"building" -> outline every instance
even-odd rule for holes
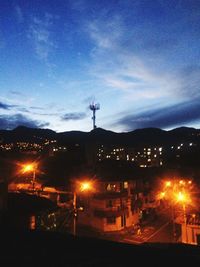
[[[79,211],[78,216],[78,224],[81,224],[89,226],[92,228],[101,232],[109,232],[120,231],[127,228],[139,223],[141,218],[141,213],[144,209],[143,205],[146,203],[147,208],[151,207],[147,205],[147,197],[144,193],[144,187],[141,187],[141,181],[112,178],[106,179],[107,180],[102,179],[95,182],[95,192],[92,193],[82,194],[79,197],[79,203],[82,207],[82,211]]]
[[[183,243],[194,245],[200,245],[200,213],[194,213],[192,214],[188,214],[187,217],[187,222],[185,223],[183,219],[183,216],[182,218],[178,218],[177,222],[181,225],[181,240],[179,240]]]
[[[128,161],[133,163],[133,165],[141,167],[158,167],[163,165],[163,147],[143,147],[137,148],[129,147],[110,146],[101,145],[98,149],[97,152],[97,157],[98,161],[110,160],[123,161]]]

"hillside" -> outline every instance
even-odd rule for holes
[[[189,142],[200,143],[200,130],[192,128],[182,127],[167,131],[156,128],[151,128],[139,129],[129,132],[118,133],[110,131],[100,128],[95,129],[90,132],[72,131],[57,133],[51,130],[47,129],[30,128],[21,126],[13,130],[0,130],[0,138],[1,142],[5,143],[18,142],[34,142],[39,143],[44,142],[45,139],[52,140],[57,140],[58,143],[62,145],[65,144],[92,144],[90,143],[99,144],[107,144],[128,146],[133,147],[141,145],[167,145],[174,144],[182,142]]]

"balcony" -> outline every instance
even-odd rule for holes
[[[108,191],[100,193],[96,193],[94,196],[95,199],[115,199],[119,198],[128,197],[128,193],[125,189],[124,191],[118,192]]]
[[[124,214],[127,214],[128,212],[128,207],[111,207],[113,208],[108,208],[103,210],[97,209],[94,210],[94,216],[97,217],[101,218],[112,217],[118,217]]]

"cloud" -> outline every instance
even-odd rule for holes
[[[19,112],[26,113],[30,113],[30,109],[29,111],[28,109],[24,107],[21,107],[17,108],[18,113]]]
[[[18,91],[17,91],[12,90],[8,92],[11,94],[17,96],[24,96],[24,94]]]
[[[82,112],[76,112],[74,113],[67,113],[62,116],[62,120],[68,121],[71,120],[81,120],[85,118],[86,117],[86,113]]]
[[[18,126],[24,126],[34,128],[43,128],[48,126],[50,124],[46,122],[36,121],[38,120],[33,120],[21,114],[15,114],[13,115],[0,115],[0,129],[5,129],[10,130],[15,128]]]
[[[127,131],[139,128],[157,127],[160,128],[168,128],[173,127],[179,125],[183,125],[200,120],[200,112],[199,114],[200,106],[200,100],[190,101],[171,106],[156,109],[152,109],[136,114],[129,114],[125,115],[116,121],[115,125],[119,125],[123,126]]]
[[[120,41],[121,43],[123,32],[124,26],[120,16],[116,15],[109,19],[108,19],[104,17],[100,19],[97,19],[92,21],[87,24],[85,29],[87,33],[94,42],[97,47],[97,48],[104,49],[111,49],[115,47]]]
[[[137,53],[133,47],[137,47],[138,40],[134,38],[134,32],[135,24],[130,33],[130,26],[126,27],[125,19],[118,15],[114,16],[111,16],[99,18],[88,23],[86,27],[86,31],[94,45],[91,54],[92,61],[88,67],[90,75],[96,78],[99,84],[100,84],[106,88],[109,94],[109,89],[121,92],[123,96],[133,100],[133,99],[137,100],[142,98],[153,99],[161,98],[163,99],[167,97],[172,96],[177,89],[177,79],[174,79],[174,76],[172,72],[166,72],[165,68],[159,66],[160,62],[156,53],[143,57],[142,53]],[[166,46],[166,41],[158,41],[160,46]],[[128,40],[133,45],[127,46],[127,45]]]
[[[56,47],[54,42],[52,41],[51,34],[51,29],[53,22],[53,18],[54,18],[51,14],[47,13],[46,12],[43,18],[35,17],[37,16],[32,17],[32,20],[29,26],[28,35],[29,40],[31,41],[36,54],[38,58],[45,61],[49,64],[48,59],[50,52]]]
[[[199,88],[200,84],[200,66],[198,65],[191,65],[189,64],[183,68],[179,73],[179,82],[178,93],[183,96],[191,99],[195,99],[200,97],[200,92]]]
[[[11,105],[0,102],[0,109],[9,110],[12,108],[17,107],[17,105]]]
[[[23,13],[21,7],[20,8],[17,4],[17,6],[15,6],[15,11],[17,19],[18,22],[21,23],[25,20],[24,19]]]

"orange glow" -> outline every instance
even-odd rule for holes
[[[185,181],[181,180],[179,182],[180,185],[185,185]]]
[[[171,181],[166,181],[165,184],[166,187],[170,187],[172,185]]]
[[[160,196],[161,199],[165,197],[166,193],[167,192],[162,192],[161,191]]]
[[[80,191],[83,191],[81,192],[86,191],[90,191],[92,188],[92,186],[90,182],[84,182],[82,183],[81,183],[80,187]]]
[[[178,195],[177,193],[176,198],[177,202],[184,204],[189,204],[190,203],[191,205],[191,201],[190,197],[187,193],[183,192],[178,192]]]
[[[181,202],[185,202],[186,201],[186,197],[185,194],[181,193],[183,192],[178,192],[177,197],[177,201]]]
[[[24,165],[23,170],[23,172],[27,172],[34,171],[34,165],[32,164],[26,164],[28,165]]]

